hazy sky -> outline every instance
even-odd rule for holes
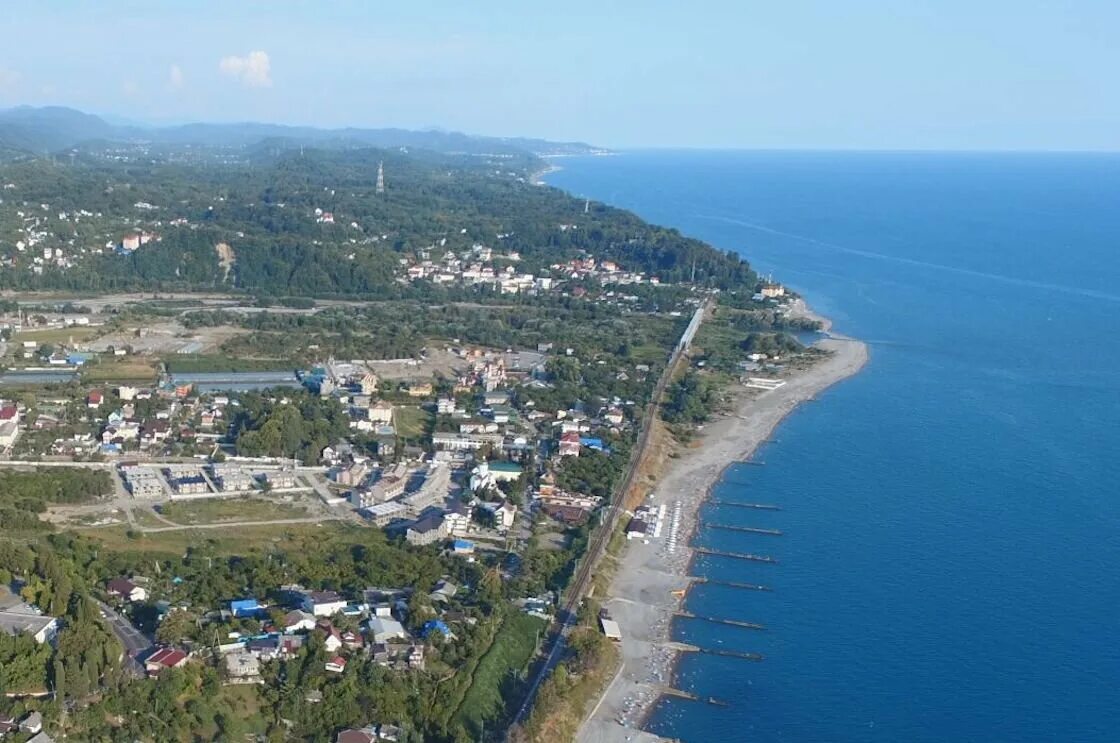
[[[59,104],[142,121],[265,121],[332,126],[440,127],[481,134],[539,136],[617,146],[797,148],[1120,149],[1120,0],[928,0],[764,0],[641,0],[454,0],[211,2],[4,0],[0,13],[0,106]]]

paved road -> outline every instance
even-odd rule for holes
[[[568,635],[575,624],[579,607],[588,589],[594,568],[603,553],[623,509],[626,494],[630,491],[649,442],[652,421],[658,414],[658,408],[678,362],[687,351],[713,301],[709,300],[698,308],[684,332],[656,386],[646,410],[638,443],[633,452],[626,476],[617,490],[603,522],[597,529],[582,559],[568,590],[567,600],[557,613],[557,623],[553,631],[550,651],[533,680],[513,720],[514,724],[522,722],[530,710],[539,686],[563,657]]]
[[[110,606],[99,600],[94,599],[104,616],[106,623],[121,643],[127,657],[125,661],[133,675],[144,676],[144,670],[137,659],[153,646],[154,641],[142,633],[125,617],[120,614]]]

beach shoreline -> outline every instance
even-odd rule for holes
[[[661,539],[629,542],[623,554],[607,595],[599,600],[620,626],[622,666],[581,727],[577,739],[583,741],[649,742],[663,740],[641,729],[660,696],[674,691],[675,668],[682,652],[689,652],[689,647],[671,641],[671,623],[693,581],[689,574],[694,553],[690,546],[697,525],[698,511],[728,467],[748,459],[792,411],[828,388],[858,373],[869,360],[866,343],[832,332],[830,320],[813,312],[800,298],[793,305],[793,315],[820,320],[824,337],[814,345],[832,353],[809,368],[789,374],[783,387],[763,392],[742,388],[736,398],[733,411],[719,415],[697,434],[697,445],[687,448],[669,462],[649,502],[656,506],[665,503],[669,515]]]

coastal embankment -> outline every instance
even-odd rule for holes
[[[669,520],[661,539],[631,542],[624,551],[607,596],[599,599],[620,626],[622,667],[580,730],[578,740],[599,742],[654,741],[658,738],[639,729],[650,709],[661,695],[674,692],[673,672],[679,653],[694,650],[671,640],[671,622],[693,580],[688,574],[693,555],[690,543],[700,507],[728,465],[748,459],[791,411],[827,388],[857,373],[868,360],[868,347],[860,341],[830,332],[831,323],[798,300],[794,308],[795,314],[820,320],[826,333],[815,346],[831,353],[811,367],[788,375],[783,386],[769,391],[739,390],[731,410],[705,426],[691,445],[669,460],[649,503],[666,506]]]

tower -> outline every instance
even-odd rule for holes
[[[383,161],[380,161],[378,167],[376,185],[376,194],[382,194],[385,192],[385,187],[383,165]]]

